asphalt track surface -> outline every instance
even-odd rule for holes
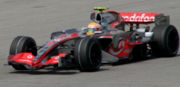
[[[26,72],[19,72],[15,71],[12,67],[3,65],[7,63],[7,57],[9,52],[9,48],[12,41],[15,36],[19,35],[23,35],[32,36],[36,40],[39,45],[49,40],[51,32],[71,28],[80,28],[86,25],[90,22],[89,17],[90,11],[91,13],[94,6],[103,6],[108,7],[112,10],[116,10],[120,12],[153,12],[164,13],[171,16],[171,24],[175,25],[180,30],[180,0],[0,0],[0,87],[180,87],[180,57],[178,56],[171,58],[156,58],[130,63],[126,63],[115,66],[107,65],[102,67],[100,71],[96,72],[80,72],[77,70],[68,70],[60,71],[53,73],[49,70],[38,71],[33,74]]]

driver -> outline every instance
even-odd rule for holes
[[[100,25],[97,23],[93,22],[89,24],[88,27],[88,32],[85,34],[90,35],[94,35],[98,33],[102,33],[101,29],[101,25]]]

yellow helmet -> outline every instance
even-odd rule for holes
[[[88,25],[88,30],[87,35],[94,35],[95,33],[95,31],[101,31],[101,26],[97,23],[93,22]]]

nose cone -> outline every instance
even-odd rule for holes
[[[20,64],[27,64],[31,66],[32,66],[32,60],[36,57],[31,53],[20,53],[14,56],[12,56],[10,55],[8,59],[8,62],[14,62]]]

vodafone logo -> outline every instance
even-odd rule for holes
[[[160,13],[121,13],[119,14],[123,17],[126,22],[154,22],[155,20],[155,16],[159,14]]]

